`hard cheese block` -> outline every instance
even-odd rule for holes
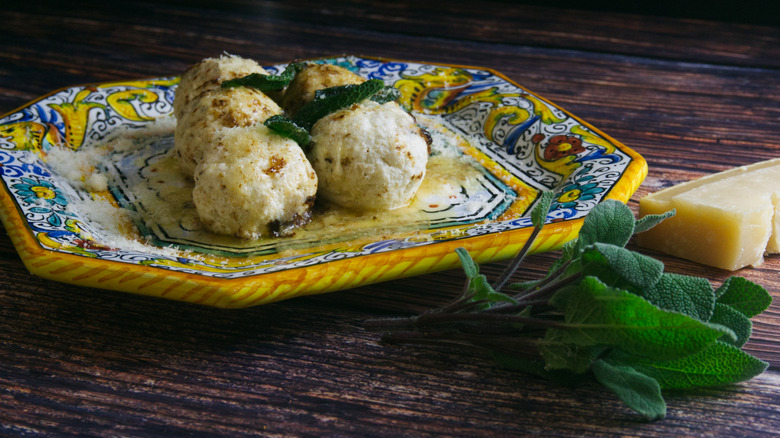
[[[648,231],[638,235],[639,245],[705,264],[728,270],[734,270],[750,265],[754,266],[762,264],[764,253],[780,253],[780,158],[736,168],[662,190],[640,199],[639,215],[658,214],[675,209],[676,215]]]

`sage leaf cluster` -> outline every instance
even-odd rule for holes
[[[462,295],[448,305],[411,318],[368,321],[368,327],[384,331],[383,340],[392,343],[460,346],[487,351],[502,365],[568,384],[591,377],[615,393],[620,400],[648,420],[663,419],[667,411],[662,391],[732,384],[751,379],[765,370],[769,364],[741,350],[753,331],[751,319],[768,308],[772,298],[764,288],[741,277],[731,277],[715,290],[708,279],[663,271],[663,262],[625,248],[633,235],[647,230],[674,214],[652,215],[636,220],[630,208],[617,200],[602,201],[587,215],[577,238],[564,245],[560,256],[541,279],[516,283],[510,281],[544,224],[553,194],[545,192],[531,214],[534,231],[517,257],[495,282],[490,283],[465,249],[456,249],[467,278]]]
[[[270,117],[264,121],[264,125],[281,136],[292,139],[302,147],[307,148],[311,142],[310,132],[314,124],[320,119],[331,113],[351,106],[366,99],[382,104],[397,100],[400,96],[400,92],[392,86],[386,86],[381,79],[371,79],[359,84],[350,84],[331,87],[315,91],[314,99],[305,105],[291,118],[284,115],[277,115]],[[287,65],[282,73],[278,75],[271,75],[256,73],[221,82],[221,88],[250,87],[265,92],[283,90],[306,65],[302,63],[292,63]]]

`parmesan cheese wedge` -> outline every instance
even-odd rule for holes
[[[704,264],[728,270],[735,270],[749,265],[756,266],[762,264],[764,253],[780,253],[780,159],[774,159],[732,169],[668,188],[649,195],[640,200],[639,215],[658,214],[675,209],[676,215],[637,237],[639,245]]]

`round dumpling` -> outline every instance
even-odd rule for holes
[[[277,236],[289,234],[290,230],[309,221],[317,189],[317,176],[297,143],[274,133],[262,124],[254,127],[224,129],[215,140],[221,146],[216,149],[197,166],[194,176],[193,202],[199,217],[204,226],[212,232],[249,239],[270,235]]]
[[[428,158],[428,138],[416,124],[414,118],[393,102],[382,105],[372,101],[365,101],[350,108],[332,113],[319,120],[312,128],[312,145],[308,155],[319,179],[318,197],[354,210],[381,210],[398,208],[407,205],[414,196],[424,177]]]
[[[256,61],[232,55],[224,55],[218,58],[207,58],[194,65],[182,74],[173,102],[175,118],[179,119],[187,110],[187,108],[194,99],[204,92],[218,88],[223,81],[243,77],[253,73],[268,74]]]
[[[359,84],[366,81],[365,79],[342,67],[330,64],[309,64],[296,74],[295,78],[291,81],[286,90],[282,99],[281,103],[284,108],[289,114],[293,115],[299,111],[301,107],[313,100],[317,90],[338,86],[352,84]]]
[[[271,116],[283,112],[277,104],[261,91],[248,87],[238,87],[226,89],[219,88],[203,93],[191,102],[189,110],[178,119],[175,132],[173,153],[177,156],[181,169],[186,175],[191,176],[197,164],[213,149],[217,147],[214,141],[215,136],[222,128],[244,127],[261,124]]]

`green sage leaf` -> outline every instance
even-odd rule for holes
[[[588,370],[595,356],[592,354],[593,348],[580,345],[569,342],[558,330],[547,330],[545,337],[538,342],[539,349],[545,363],[545,370],[568,370],[575,373],[582,373]]]
[[[621,365],[612,365],[602,360],[594,361],[592,368],[594,376],[601,384],[610,389],[628,406],[649,420],[656,420],[664,418],[666,414],[666,405],[662,395],[659,383],[653,378],[629,366]]]
[[[468,279],[467,291],[472,294],[471,301],[480,301],[484,300],[490,303],[502,302],[517,303],[513,298],[505,294],[495,291],[485,276],[479,273],[479,267],[473,260],[467,250],[458,247],[455,251],[459,258],[464,271]],[[488,305],[483,307],[490,307]]]
[[[564,311],[568,305],[571,295],[578,292],[579,285],[570,285],[559,289],[553,295],[549,300],[548,304],[559,310]]]
[[[477,301],[484,300],[490,303],[505,302],[515,304],[516,300],[509,296],[500,292],[496,292],[490,284],[485,275],[479,274],[474,277],[470,280],[469,287],[474,293],[473,300]]]
[[[664,267],[663,263],[655,259],[613,244],[597,242],[585,249],[582,255],[585,275],[593,275],[599,277],[604,282],[613,286],[621,286],[621,281],[629,284],[634,288],[645,289],[653,286],[662,276]]]
[[[623,363],[629,363],[637,370],[657,380],[663,389],[685,389],[698,387],[717,386],[736,383],[748,380],[767,370],[768,364],[746,353],[736,346],[720,341],[716,341],[700,351],[690,355],[670,360],[654,359],[650,357],[627,356],[621,352],[613,352],[609,359],[615,359]]]
[[[547,329],[559,331],[563,341],[585,346],[610,346],[620,348],[630,353],[668,360],[680,358],[698,352],[725,334],[734,338],[734,333],[725,327],[700,321],[683,314],[658,308],[643,298],[626,291],[607,286],[595,277],[586,277],[580,283],[578,288],[571,293],[564,314],[565,323],[562,327]]]
[[[370,101],[371,100],[380,104],[384,104],[389,102],[396,101],[402,96],[399,90],[391,86],[385,86],[377,93],[370,97]]]
[[[634,234],[640,233],[649,230],[663,221],[675,215],[677,211],[673,209],[661,214],[655,214],[647,215],[636,221],[634,229]]]
[[[363,100],[368,98],[377,93],[384,87],[384,81],[377,79],[373,79],[359,84],[352,84],[335,87],[332,89],[319,90],[315,95],[315,99],[302,107],[296,114],[292,121],[310,131],[312,126],[321,118],[333,112],[350,106]]]
[[[761,313],[768,308],[772,301],[771,295],[761,286],[741,277],[730,277],[715,292],[717,302],[731,306],[742,313],[749,318],[751,318]]]
[[[348,84],[344,85],[339,85],[321,89],[315,90],[314,96],[314,100],[330,99],[338,96],[343,93],[347,92],[354,87],[354,84]]]
[[[479,272],[477,264],[473,260],[469,253],[465,248],[459,247],[455,251],[458,256],[460,260],[461,264],[466,276],[470,279],[476,276]]]
[[[578,243],[576,238],[563,244],[561,251],[562,253],[561,258],[565,260],[571,260],[577,256],[577,247]]]
[[[646,289],[643,294],[644,298],[661,308],[667,310],[676,311],[703,321],[710,321],[715,305],[715,297],[713,288],[707,279],[671,273],[664,273],[657,283]]]
[[[276,91],[281,90],[289,84],[297,73],[301,69],[303,64],[297,63],[292,63],[287,65],[284,71],[278,75],[270,75],[257,73],[253,73],[239,78],[224,81],[220,84],[222,88],[232,88],[244,86],[258,89],[261,91]]]
[[[592,244],[599,242],[612,244],[623,248],[628,242],[634,232],[635,220],[633,213],[629,207],[621,202],[614,200],[605,200],[595,206],[585,218],[583,225],[579,233],[578,242],[581,250]]]
[[[531,216],[532,223],[535,228],[541,228],[544,226],[552,201],[554,198],[554,193],[550,191],[543,191],[539,194],[536,206],[532,209]]]
[[[278,134],[296,141],[300,146],[305,148],[310,144],[311,140],[309,132],[304,128],[299,126],[291,120],[282,115],[275,115],[268,118],[263,124]]]
[[[738,347],[742,347],[749,339],[752,333],[752,323],[750,319],[742,313],[728,305],[720,303],[715,303],[714,311],[710,320],[711,323],[719,324],[727,327],[734,331],[736,335],[736,339],[732,340],[726,338],[722,340]]]

